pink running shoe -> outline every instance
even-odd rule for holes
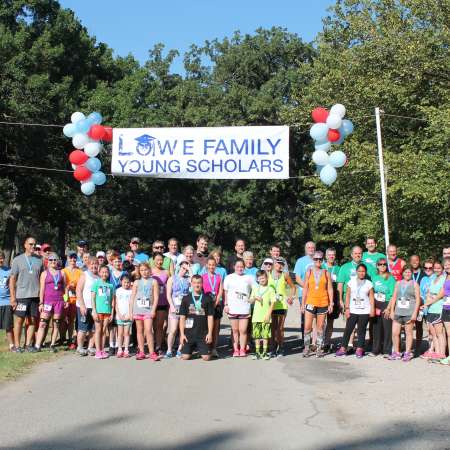
[[[156,361],[154,362],[160,361],[160,358],[156,352],[152,352],[154,353],[151,353],[150,358],[152,361]]]
[[[240,355],[240,351],[236,349],[235,349],[232,355],[234,357],[239,357]]]
[[[126,358],[130,358],[130,355],[128,350],[125,350],[123,353],[123,357]]]
[[[122,358],[124,357],[124,353],[120,348],[117,352],[117,353],[116,357],[118,358]]]
[[[402,358],[402,354],[394,351],[394,352],[390,353],[392,354],[388,357],[388,360],[392,361],[395,360],[401,360]]]
[[[145,358],[145,353],[140,351],[136,354],[136,360],[144,360]]]
[[[433,354],[433,352],[432,352],[428,350],[429,351],[427,351],[421,355],[420,354],[420,358],[425,359],[431,359]]]
[[[96,351],[95,355],[95,359],[104,359],[103,357],[103,353],[100,351]]]
[[[109,353],[108,353],[104,351],[100,352],[102,353],[102,359],[106,359],[109,358]]]
[[[246,350],[241,349],[239,352],[239,357],[246,357],[247,355],[247,354]]]

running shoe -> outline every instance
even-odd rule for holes
[[[182,355],[181,351],[178,350],[176,354],[176,358],[178,359],[181,359]]]
[[[55,345],[50,345],[49,350],[49,351],[53,353],[57,353],[58,351],[58,350]]]
[[[24,351],[25,350],[21,347],[12,347],[10,351],[14,353],[23,353]]]
[[[379,354],[373,352],[369,352],[365,354],[369,357],[377,357]]]
[[[95,359],[104,359],[103,354],[103,352],[99,351],[98,350],[95,354]]]
[[[239,352],[239,356],[242,357],[246,357],[247,355],[247,351],[243,349],[242,348]]]
[[[316,353],[316,357],[319,358],[325,357],[324,356],[325,354],[323,349],[322,348],[318,348],[320,349],[317,349]]]
[[[341,347],[336,351],[335,356],[338,357],[342,357],[347,355],[347,351],[346,350],[344,347]]]
[[[302,353],[302,357],[306,358],[312,356],[313,354],[313,353],[309,348],[305,348]]]
[[[410,352],[404,352],[402,359],[403,362],[408,362],[412,360],[413,358],[413,354]]]
[[[268,353],[264,353],[262,356],[262,359],[266,360],[270,360],[271,358]]]
[[[285,355],[285,351],[282,349],[278,349],[277,352],[277,358],[284,357]]]
[[[150,354],[150,359],[155,362],[160,361],[160,359],[159,355],[155,352],[154,352]]]
[[[236,351],[235,349],[232,355],[234,357],[239,357],[240,355],[240,351],[236,349]]]
[[[95,356],[96,352],[96,349],[94,348],[88,348],[88,355],[91,356]]]
[[[123,358],[124,354],[125,353],[121,350],[123,349],[119,349],[117,352],[117,353],[116,357],[119,358]]]
[[[77,351],[80,357],[81,356],[83,357],[88,355],[88,353],[87,349],[81,348],[77,349]]]
[[[123,352],[123,357],[126,358],[130,358],[130,355],[128,349]]]
[[[252,353],[251,359],[256,360],[257,360],[261,359],[261,355],[258,353],[254,353],[253,355]]]
[[[74,350],[76,349],[76,345],[75,343],[71,343],[68,348],[70,350]]]
[[[361,348],[357,348],[355,354],[356,357],[360,359],[364,357],[364,350]]]
[[[39,351],[41,350],[36,347],[32,345],[29,345],[25,347],[25,352],[31,353],[35,353]]]
[[[392,352],[390,356],[389,355],[388,360],[392,361],[397,360],[401,360],[402,358],[402,354],[398,352]]]
[[[433,352],[432,352],[428,350],[429,351],[427,351],[421,355],[420,356],[421,359],[431,359],[433,354]]]
[[[440,362],[441,364],[446,365],[450,365],[450,355],[449,357],[441,359]]]
[[[144,360],[145,358],[145,353],[143,352],[138,352],[136,355],[136,360]]]
[[[103,358],[104,359],[110,358],[109,357],[110,355],[108,351],[107,353],[104,349],[103,351],[101,351]]]
[[[174,355],[173,355],[172,351],[167,351],[164,357],[167,359],[173,358]]]

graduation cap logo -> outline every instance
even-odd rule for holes
[[[146,134],[143,135],[136,138],[135,139],[137,142],[136,150],[138,154],[142,156],[146,156],[150,154],[154,157],[155,155],[155,140],[156,138]]]

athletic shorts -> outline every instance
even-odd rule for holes
[[[109,320],[111,318],[111,314],[109,313],[97,313],[98,319],[101,320]]]
[[[230,320],[238,320],[251,318],[249,314],[228,314],[229,321]]]
[[[4,306],[0,306],[0,329],[6,330],[9,331],[13,329],[13,311],[11,306],[10,305],[6,305]]]
[[[130,320],[124,320],[116,319],[117,325],[120,326],[130,326],[132,325],[132,321]]]
[[[29,317],[39,317],[39,297],[29,298],[16,299],[17,303],[17,306],[14,312],[15,315],[22,318]]]
[[[252,324],[252,335],[254,339],[270,339],[271,337],[271,324],[269,323],[259,322],[255,322],[253,323]]]
[[[407,325],[405,324],[411,320],[411,316],[406,316],[394,315],[394,321],[396,321],[402,325]]]
[[[277,309],[272,311],[272,315],[285,315],[283,316],[287,315],[287,310],[285,309]]]
[[[77,321],[78,331],[83,332],[89,332],[93,330],[94,326],[94,321],[92,315],[92,308],[87,308],[87,311],[86,316],[82,316],[79,307],[77,307]]]
[[[150,313],[146,314],[137,314],[133,315],[133,320],[142,320],[140,321],[147,320],[151,320],[152,318]]]
[[[222,304],[219,303],[215,308],[214,317],[215,320],[220,320],[223,316],[223,308]]]
[[[426,319],[427,323],[432,324],[438,324],[442,322],[441,315],[441,314],[436,313],[432,313],[428,312],[426,316]]]
[[[188,342],[184,343],[181,350],[181,354],[192,355],[193,351],[197,350],[199,354],[204,356],[206,355],[210,355],[211,351],[210,344],[207,344],[205,341],[206,336],[197,338],[191,338],[187,336]]]
[[[64,301],[62,300],[53,301],[51,300],[44,300],[42,315],[44,315],[51,316],[52,314],[60,316],[62,316],[64,309]]]
[[[328,306],[320,307],[309,304],[306,304],[305,311],[315,315],[320,315],[327,314],[328,310]]]
[[[441,320],[444,322],[450,322],[450,309],[443,309],[442,312],[441,316]]]
[[[169,305],[158,305],[156,310],[159,311],[168,311],[169,309]]]

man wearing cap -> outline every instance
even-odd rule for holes
[[[149,257],[147,254],[143,252],[139,249],[140,245],[140,240],[138,237],[134,237],[132,238],[131,238],[129,246],[131,251],[134,253],[134,262],[140,264],[148,261]],[[122,261],[126,260],[125,259],[125,253],[122,253],[121,256]]]
[[[106,264],[106,253],[103,251],[99,251],[96,253],[96,257],[98,261],[99,267],[100,267]]]
[[[76,266],[81,269],[84,265],[83,259],[83,255],[88,252],[88,242],[85,240],[81,240],[77,242],[77,248],[76,252],[72,252],[70,253],[75,253],[77,257]],[[69,264],[69,261],[67,259],[66,264],[66,268]]]
[[[45,270],[48,266],[48,258],[51,251],[51,245],[47,243],[45,243],[41,245],[40,257],[41,256]]]
[[[24,322],[27,317],[31,319],[26,335],[25,347],[27,351],[34,352],[33,339],[39,316],[39,301],[40,275],[43,269],[43,265],[42,260],[34,256],[34,249],[36,242],[34,237],[29,236],[25,239],[24,244],[25,252],[15,257],[12,262],[9,282],[10,292],[10,302],[15,315],[14,332],[14,350],[21,353],[20,343],[21,335]]]

